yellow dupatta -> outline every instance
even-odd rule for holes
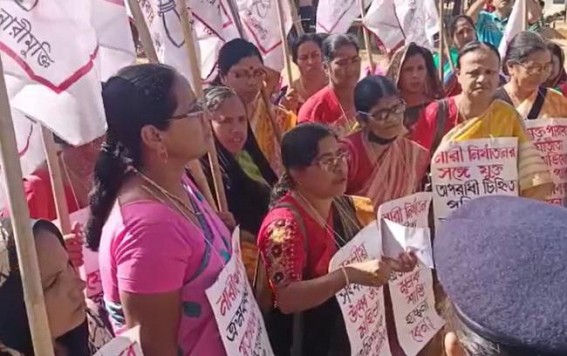
[[[456,142],[484,138],[509,137],[518,137],[518,172],[520,192],[520,196],[543,200],[550,194],[553,188],[553,181],[548,168],[539,152],[527,135],[521,118],[512,106],[496,98],[482,115],[459,124],[443,137],[442,143],[450,141]]]
[[[562,118],[567,118],[567,98],[558,92],[550,88],[548,88],[542,108],[537,119]],[[517,112],[524,118],[526,118],[535,102],[538,92],[536,90],[531,96],[520,103],[514,102]]]
[[[278,140],[272,126],[268,110],[262,98],[259,95],[256,101],[255,110],[250,119],[250,124],[260,149],[270,164],[275,173],[279,176],[283,171],[281,160],[281,154]],[[275,115],[275,120],[282,134],[288,131],[297,124],[297,119],[296,115],[278,106],[273,106],[273,110]]]

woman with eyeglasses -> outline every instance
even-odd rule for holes
[[[386,74],[389,79],[393,81],[399,90],[402,97],[406,103],[406,109],[404,117],[404,125],[411,133],[415,124],[422,114],[426,106],[433,101],[443,97],[443,88],[438,78],[431,52],[429,50],[414,43],[410,43],[397,51],[392,57]]]
[[[244,102],[252,132],[262,152],[277,175],[281,174],[282,170],[279,144],[277,136],[282,134],[294,127],[297,121],[295,114],[269,102],[270,90],[267,85],[268,75],[272,70],[264,66],[262,55],[255,45],[243,39],[238,38],[227,42],[219,49],[218,62],[218,75],[212,84],[228,86],[233,89]],[[274,123],[270,117],[270,110],[274,115]]]
[[[497,49],[491,45],[486,43],[475,41],[464,46],[460,51],[457,66],[457,78],[464,91],[459,95],[438,101],[428,106],[423,117],[416,125],[412,138],[430,151],[432,156],[440,145],[449,142],[459,142],[475,139],[499,137],[516,137],[518,141],[518,175],[520,196],[544,200],[554,187],[549,170],[537,149],[527,135],[521,118],[513,107],[504,101],[495,98],[495,92],[498,86],[500,67],[500,57]]]
[[[330,261],[334,254],[357,234],[365,226],[377,218],[367,198],[344,196],[347,183],[347,153],[342,149],[336,134],[329,127],[315,123],[307,123],[296,127],[287,133],[282,140],[282,155],[285,171],[273,192],[271,209],[263,222],[258,238],[258,244],[273,297],[269,310],[265,317],[270,338],[276,355],[292,355],[300,353],[311,356],[350,355],[350,347],[344,321],[334,294],[351,283],[367,286],[381,286],[387,284],[392,270],[409,271],[415,267],[416,259],[413,254],[402,253],[397,260],[385,259],[350,264],[334,272],[328,273]],[[301,313],[302,335],[294,335],[293,313]],[[290,346],[302,343],[302,350],[290,351]],[[301,341],[294,338],[301,336]]]
[[[353,129],[356,123],[356,115],[354,105],[354,88],[360,77],[361,65],[358,42],[355,38],[347,34],[331,34],[323,41],[323,56],[325,69],[329,78],[329,84],[309,98],[300,109],[298,117],[298,122],[317,122],[326,124],[332,127],[339,136],[343,137]]]
[[[405,104],[394,84],[384,76],[372,76],[364,79],[358,83],[355,89],[355,105],[357,112],[357,118],[361,129],[345,138],[344,145],[349,154],[348,167],[348,178],[347,193],[364,196],[371,199],[376,209],[383,203],[412,194],[420,189],[429,163],[429,152],[418,144],[403,137],[405,131],[403,124]]]
[[[229,231],[195,186],[186,176],[186,167],[189,161],[200,158],[207,152],[210,133],[209,124],[187,80],[171,67],[158,64],[142,64],[124,68],[104,84],[102,94],[108,127],[106,140],[96,164],[90,207],[91,213],[86,232],[88,247],[99,252],[100,273],[104,296],[104,302],[114,331],[118,334],[135,326],[140,326],[140,340],[144,355],[151,356],[205,355],[220,356],[226,355],[212,310],[205,294],[206,289],[212,285],[231,256],[231,235]]]
[[[507,102],[516,108],[522,117],[529,120],[541,118],[562,118],[567,117],[567,98],[553,90],[548,90],[544,85],[548,79],[553,66],[551,54],[544,39],[538,34],[526,31],[516,35],[509,44],[503,62],[504,73],[510,77],[509,82],[497,91],[496,97]]]

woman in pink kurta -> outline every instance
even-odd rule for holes
[[[365,196],[371,199],[376,209],[383,203],[409,195],[419,190],[428,166],[428,154],[427,150],[402,136],[405,131],[403,124],[405,105],[393,83],[384,76],[372,76],[364,79],[355,87],[355,104],[361,129],[345,138],[342,143],[349,154],[349,163],[347,193]]]
[[[114,329],[118,333],[135,326],[140,326],[140,341],[145,356],[167,356],[190,355],[222,356],[226,355],[216,322],[205,292],[216,280],[231,254],[230,233],[194,185],[186,178],[185,168],[189,161],[196,159],[206,153],[210,133],[203,112],[186,79],[168,66],[153,64],[144,64],[124,68],[106,83],[102,92],[108,126],[107,138],[96,164],[90,208],[91,212],[86,234],[88,247],[98,251],[105,306]]]

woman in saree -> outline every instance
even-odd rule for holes
[[[459,15],[454,17],[449,25],[449,33],[452,44],[449,48],[449,59],[445,58],[443,69],[443,85],[445,93],[447,97],[456,95],[460,93],[461,89],[456,78],[454,71],[458,57],[459,50],[468,43],[476,40],[476,31],[474,23],[472,19],[465,15]],[[436,68],[439,68],[440,62],[440,54],[435,52],[434,57]]]
[[[414,132],[413,139],[434,153],[440,143],[450,141],[458,141],[494,137],[518,137],[518,168],[519,188],[521,196],[539,199],[544,199],[553,187],[550,173],[541,156],[527,135],[521,118],[512,106],[494,97],[495,92],[499,81],[500,61],[498,50],[489,44],[475,41],[468,44],[460,51],[457,67],[457,78],[464,91],[459,95],[433,103],[427,108],[424,116],[418,123]]]
[[[427,150],[403,136],[405,130],[403,124],[405,105],[395,85],[387,77],[377,76],[372,76],[364,79],[358,83],[355,89],[355,105],[357,112],[357,118],[361,129],[345,138],[343,142],[344,146],[349,153],[347,194],[353,194],[367,197],[371,199],[376,210],[382,203],[409,195],[419,190],[429,163],[429,154]]]
[[[538,34],[526,31],[516,35],[509,44],[503,63],[503,71],[510,77],[509,82],[497,91],[496,97],[507,102],[513,106],[523,118],[529,120],[541,118],[567,118],[567,99],[561,94],[554,90],[548,90],[544,85],[548,78],[553,66],[551,54],[544,39]]]
[[[409,271],[416,265],[416,257],[411,253],[403,253],[395,260],[385,258],[354,263],[332,272],[328,272],[330,261],[334,254],[360,231],[365,226],[375,219],[375,214],[368,199],[345,196],[347,177],[346,153],[342,149],[335,133],[328,127],[315,123],[308,123],[297,127],[287,133],[282,141],[282,158],[286,169],[274,191],[271,209],[262,224],[258,238],[258,246],[266,268],[268,280],[274,296],[273,307],[266,317],[268,331],[276,355],[290,355],[289,346],[295,341],[292,335],[292,317],[287,314],[302,313],[302,354],[311,356],[350,355],[350,348],[345,326],[335,295],[351,283],[367,286],[382,286],[388,283],[388,277],[392,270]]]
[[[282,170],[278,138],[284,133],[296,125],[297,117],[293,113],[273,104],[269,101],[270,93],[266,92],[265,85],[266,77],[270,69],[264,66],[262,56],[254,44],[243,39],[237,38],[225,43],[219,51],[218,60],[218,77],[214,80],[215,85],[224,85],[233,89],[239,96],[245,104],[253,135],[265,157],[270,163],[272,169],[278,176]]]
[[[171,67],[159,64],[141,64],[123,68],[105,83],[102,94],[108,128],[106,141],[95,165],[94,190],[91,194],[90,215],[86,233],[87,246],[98,252],[104,302],[114,331],[119,334],[135,326],[140,326],[140,341],[144,356],[208,355],[222,356],[226,354],[212,309],[204,293],[217,279],[232,254],[231,234],[227,226],[235,226],[229,214],[217,214],[196,187],[186,176],[186,166],[190,161],[200,158],[207,152],[210,139],[210,129],[201,104],[196,98],[187,80]]]
[[[233,90],[224,86],[211,86],[205,90],[204,96],[205,106],[211,114],[212,127],[229,210],[234,216],[236,224],[240,226],[242,256],[250,279],[252,280],[257,258],[256,237],[263,219],[268,211],[271,188],[276,182],[277,178],[271,170],[268,162],[261,153],[250,129],[243,102]],[[210,188],[214,189],[208,156],[204,156],[201,160],[202,165],[209,182]]]
[[[356,123],[356,115],[354,107],[354,88],[360,77],[361,65],[361,58],[359,54],[359,48],[356,38],[346,34],[331,34],[324,40],[323,45],[324,64],[329,80],[329,84],[308,99],[300,109],[298,117],[298,122],[317,122],[326,124],[332,127],[340,137],[343,137],[353,129]]]
[[[545,87],[552,88],[560,92],[565,96],[567,95],[567,73],[564,68],[565,62],[565,56],[562,48],[556,43],[552,42],[548,42],[547,45],[552,57],[552,66],[549,77],[545,83]]]
[[[431,52],[425,48],[417,45],[413,42],[397,50],[392,57],[387,71],[387,75],[396,85],[400,92],[402,97],[406,104],[406,111],[404,117],[404,126],[411,132],[426,106],[433,101],[443,97],[443,90],[438,78]]]
[[[299,67],[300,77],[293,82],[282,104],[287,110],[297,113],[305,101],[328,84],[328,79],[323,66],[323,56],[322,52],[323,44],[322,36],[319,34],[309,33],[301,36],[293,43],[291,49],[293,62]]]

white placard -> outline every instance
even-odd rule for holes
[[[360,15],[360,8],[358,2],[355,0],[322,0],[318,2],[316,20],[317,18],[316,30],[317,33],[346,33],[355,19]]]
[[[269,340],[263,318],[247,278],[245,267],[242,261],[240,245],[240,229],[236,228],[232,237],[232,255],[228,262],[219,275],[216,282],[206,290],[206,295],[214,313],[224,346],[228,356],[247,356],[251,355],[266,356],[274,355]]]
[[[402,251],[409,247],[417,249],[416,253],[421,261],[426,260],[426,263],[421,263],[410,273],[392,273],[389,285],[397,336],[401,347],[408,356],[414,356],[432,339],[445,323],[435,310],[435,303],[432,272],[426,265],[432,263],[430,235],[424,233],[429,231],[428,226],[429,208],[432,198],[431,193],[422,192],[381,204],[378,210],[378,217],[383,223],[384,255],[391,257],[395,257]]]
[[[565,206],[567,193],[567,118],[557,118],[555,119],[545,119],[529,120],[525,121],[527,132],[542,155],[544,162],[548,165],[554,184],[554,189],[550,196],[545,200],[556,205]]]
[[[368,287],[355,284],[350,285],[337,293],[336,297],[344,319],[350,343],[351,355],[380,356],[386,356],[391,355],[389,344],[385,314],[383,287]],[[329,271],[331,272],[349,264],[380,258],[382,253],[380,232],[376,223],[372,223],[363,229],[334,255],[330,262]]]
[[[436,226],[451,213],[467,202],[478,197],[494,195],[519,196],[518,177],[518,139],[514,137],[467,140],[460,142],[449,141],[441,145],[434,155],[431,166],[431,174],[435,222]]]
[[[144,356],[140,345],[140,338],[139,336],[141,327],[137,326],[121,334],[117,337],[101,348],[94,356]]]

